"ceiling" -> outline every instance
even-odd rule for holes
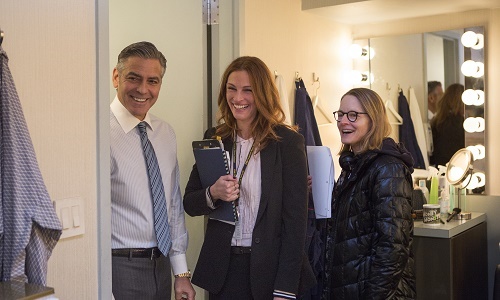
[[[494,8],[500,8],[500,0],[302,0],[302,10],[324,16],[334,20],[340,23],[351,24],[360,24],[384,22],[394,20],[461,12]]]

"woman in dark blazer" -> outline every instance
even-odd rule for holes
[[[211,299],[295,299],[299,292],[299,281],[303,290],[314,285],[314,278],[304,250],[307,214],[307,173],[304,138],[292,128],[284,124],[285,117],[279,103],[279,97],[270,71],[262,61],[255,57],[240,57],[230,64],[223,75],[218,100],[220,115],[217,128],[208,129],[203,138],[221,137],[225,148],[231,153],[231,169],[236,171],[230,175],[222,176],[210,187],[203,189],[196,165],[194,165],[185,191],[184,202],[185,211],[191,216],[208,215],[222,203],[234,201],[239,217],[235,225],[208,218],[204,242],[193,277],[192,282],[208,291]]]

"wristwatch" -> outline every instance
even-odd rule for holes
[[[187,272],[174,275],[175,278],[191,278],[191,273],[192,272],[188,271]]]

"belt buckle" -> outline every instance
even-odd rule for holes
[[[150,260],[153,260],[154,256],[154,248],[151,248],[151,253]]]

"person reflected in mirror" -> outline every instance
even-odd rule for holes
[[[391,128],[383,101],[377,93],[367,88],[356,88],[349,91],[341,98],[340,107],[334,114],[342,143],[339,160],[342,170],[333,192],[332,217],[328,220],[323,299],[414,299],[416,295],[416,285],[414,271],[412,201],[413,187],[412,183],[413,161],[411,154],[402,146],[389,137]]]
[[[184,199],[185,210],[191,216],[208,215],[222,203],[236,201],[234,207],[239,217],[237,223],[233,224],[209,218],[206,227],[205,238],[193,276],[193,283],[209,292],[209,299],[237,299],[241,300],[296,299],[301,292],[313,286],[315,281],[305,250],[308,195],[306,160],[304,138],[293,128],[285,124],[285,116],[280,104],[278,92],[274,82],[274,78],[267,66],[258,57],[242,56],[231,62],[222,76],[218,99],[219,117],[217,126],[206,131],[203,138],[221,137],[224,147],[231,155],[231,175],[222,176],[211,186],[204,189],[195,163],[186,187]]]
[[[425,122],[426,130],[427,158],[428,156],[429,160],[432,155],[434,146],[433,144],[432,129],[430,123],[436,112],[438,104],[443,94],[443,88],[441,82],[437,81],[429,81],[427,86],[428,88],[428,97],[427,108],[428,106],[427,122]]]
[[[175,300],[186,299],[195,300],[195,291],[190,282],[190,274],[186,261],[186,252],[188,244],[188,233],[186,229],[182,200],[179,183],[179,168],[177,160],[176,139],[173,128],[166,122],[151,114],[149,110],[157,101],[166,69],[166,58],[151,42],[138,42],[125,47],[119,54],[117,64],[113,71],[112,80],[117,93],[110,107],[111,202],[112,292],[115,300],[132,299],[171,299],[172,282],[171,273],[175,274],[174,287]]]
[[[464,85],[456,83],[447,87],[443,96],[439,102],[438,108],[434,117],[431,121],[432,134],[434,147],[432,156],[430,158],[430,164],[434,166],[442,165],[445,166],[449,161],[455,152],[460,149],[465,147],[465,135],[463,127],[464,117],[464,105],[461,99],[462,94],[464,91]]]
[[[444,91],[441,82],[437,81],[429,81],[427,85],[428,87],[428,101],[427,105],[428,109],[428,122],[430,122],[433,118],[437,110],[438,106],[438,104],[444,93]]]

